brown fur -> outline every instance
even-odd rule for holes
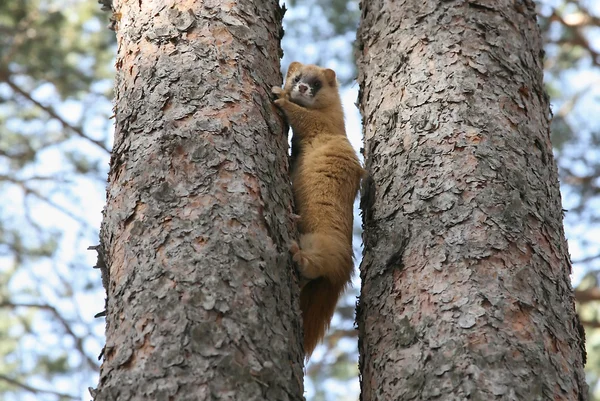
[[[345,132],[344,117],[335,72],[315,65],[303,65],[295,61],[289,67],[284,88],[273,87],[273,92],[280,97],[275,102],[284,112],[293,130],[293,155],[291,169],[292,189],[299,219],[298,223],[300,234],[299,244],[291,243],[290,250],[304,277],[310,281],[301,288],[300,301],[304,324],[304,348],[308,358],[329,327],[338,299],[350,281],[353,269],[352,246],[353,218],[353,203],[357,194],[363,170]],[[309,95],[302,98],[301,84]]]

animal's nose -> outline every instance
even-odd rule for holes
[[[300,93],[305,93],[307,91],[308,87],[307,85],[301,84],[300,84],[298,89]]]

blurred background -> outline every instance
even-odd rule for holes
[[[97,385],[99,362],[97,358],[104,343],[104,319],[93,316],[104,308],[104,296],[99,271],[94,269],[95,253],[86,249],[97,244],[112,138],[111,102],[116,48],[114,33],[108,29],[110,14],[100,11],[100,5],[91,0],[0,0],[0,361],[0,400],[90,400],[87,388]],[[552,137],[560,172],[566,232],[573,262],[572,280],[587,338],[588,363],[586,369],[592,400],[600,400],[600,224],[600,3],[593,0],[567,1],[539,0],[539,21],[546,45],[545,76],[554,114]],[[348,132],[354,147],[361,148],[360,116],[354,104],[358,90],[353,55],[353,44],[360,15],[357,0],[294,0],[286,4],[283,69],[293,60],[335,68],[342,85]],[[307,368],[306,398],[312,401],[357,400],[359,392],[354,308],[361,283],[357,282],[341,303],[324,345],[318,347]],[[354,250],[359,264],[361,255],[360,220],[357,209]]]

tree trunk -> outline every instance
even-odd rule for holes
[[[568,250],[563,231],[560,193],[549,135],[549,105],[543,86],[541,41],[533,3],[529,0],[421,1],[380,0],[362,3],[362,20],[359,32],[360,99],[365,129],[365,159],[370,178],[365,182],[363,196],[365,254],[361,268],[363,286],[357,320],[359,326],[363,400],[586,400],[588,395],[583,370],[585,357],[583,334],[574,307]]]
[[[95,400],[303,400],[301,333],[296,294],[298,290],[287,248],[291,238],[291,194],[287,164],[287,138],[270,98],[270,87],[282,83],[279,70],[281,11],[276,0],[260,1],[115,1],[118,45],[115,112],[116,130],[101,238],[101,244],[109,272],[105,359]]]

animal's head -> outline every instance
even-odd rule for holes
[[[289,95],[292,102],[304,107],[314,109],[318,109],[326,107],[330,105],[334,102],[339,102],[338,85],[335,72],[330,69],[324,68],[314,65],[304,65],[298,62],[294,62],[290,64],[286,77],[285,88]]]

